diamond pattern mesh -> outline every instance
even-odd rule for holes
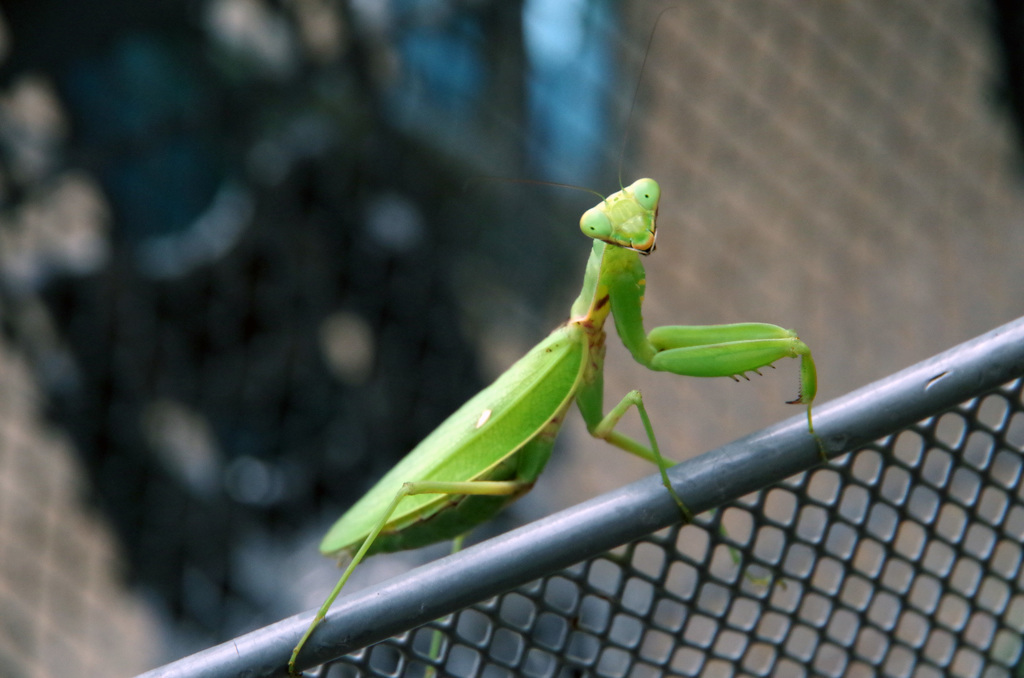
[[[352,655],[323,670],[329,675],[424,676],[433,665],[446,675],[465,677],[596,675],[601,677],[777,675],[868,676],[1006,676],[1021,656],[1024,621],[1022,546],[1024,539],[1024,489],[1021,485],[1024,441],[1024,380],[1017,379],[985,397],[977,398],[776,486],[740,499],[692,524],[670,529],[475,606],[446,619]]]
[[[626,177],[634,169],[663,181],[664,236],[644,313],[651,325],[764,319],[800,329],[817,352],[824,390],[843,391],[1021,314],[1024,232],[1008,103],[1021,98],[1013,2],[680,3],[656,25],[652,7],[631,2],[604,28],[612,3],[588,2],[587,33],[632,63],[594,69],[597,119],[619,108],[617,123],[593,121],[600,160],[549,149],[565,166],[536,166],[523,92],[540,81],[536,62],[526,67],[520,2],[446,2],[448,21],[431,12],[407,12],[387,38],[359,26],[353,11],[390,3],[262,2],[137,3],[116,22],[70,25],[41,1],[3,6],[0,206],[0,664],[16,675],[128,674],[302,609],[311,586],[297,575],[315,569],[315,520],[336,514],[402,453],[479,387],[465,327],[494,327],[472,343],[493,353],[480,362],[506,365],[565,313],[556,291],[578,283],[575,207],[559,217],[522,186],[507,203],[463,182],[464,174],[518,176],[612,188],[624,137]],[[1018,451],[1022,440],[1017,385],[731,506],[679,532],[664,533],[323,669],[332,675],[420,675],[432,664],[451,675],[1005,675],[1020,659]],[[605,375],[609,396],[641,387],[664,434],[676,451],[704,450],[778,417],[768,389],[683,380],[639,383],[646,376],[621,352]],[[141,278],[134,245],[200,216],[225,175],[242,180],[259,199],[241,245],[175,277]],[[314,52],[307,28],[338,29],[338,44],[271,86],[259,61],[229,59],[199,20],[228,5],[265,13],[264,38],[292,26],[294,43]],[[407,215],[424,214],[438,254],[402,250],[401,228],[367,234],[368,215]],[[340,360],[322,341],[371,334],[374,360]],[[547,138],[576,139],[588,108],[580,98],[553,107],[571,126]],[[574,477],[551,494],[572,504],[613,483]],[[483,62],[496,66],[484,91],[457,85]],[[626,115],[649,34],[655,37],[634,113]],[[534,234],[510,240],[496,214]],[[613,455],[601,468],[613,482],[624,475]],[[411,99],[388,97],[399,71]],[[384,126],[380,106],[401,108],[401,119]],[[433,662],[434,627],[444,633],[439,660]],[[186,265],[195,242],[179,233]],[[572,63],[572,81],[588,81],[580,63]],[[190,464],[207,451],[217,464]]]

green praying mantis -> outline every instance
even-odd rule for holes
[[[810,348],[791,330],[762,322],[706,326],[664,326],[645,332],[641,313],[646,279],[641,257],[654,252],[660,189],[657,182],[646,177],[617,192],[582,214],[580,229],[594,241],[580,295],[572,305],[569,319],[476,396],[469,400],[422,441],[334,524],[319,546],[322,554],[352,559],[292,653],[288,667],[294,677],[298,655],[362,559],[373,554],[415,548],[460,537],[530,490],[546,464],[567,411],[575,401],[590,434],[655,464],[685,521],[692,516],[671,485],[666,472],[670,465],[661,454],[639,390],[631,391],[605,415],[603,403],[604,323],[612,314],[617,332],[636,361],[649,369],[687,376],[737,378],[787,357],[800,358],[800,392],[792,403],[806,405],[808,431],[815,437],[811,409],[816,392],[816,371]],[[614,430],[624,414],[635,405],[649,441],[647,445]]]

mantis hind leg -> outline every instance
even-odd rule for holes
[[[433,660],[437,660],[440,657],[443,635],[440,630],[435,629],[432,633],[428,657]],[[466,534],[457,537],[452,540],[451,554],[459,552],[462,548]],[[436,669],[432,666],[428,666],[425,672],[426,678],[433,678],[436,674]]]
[[[296,662],[299,654],[314,631],[324,619],[328,611],[355,569],[364,557],[403,499],[409,495],[420,494],[473,495],[511,495],[522,491],[523,483],[515,481],[476,481],[456,482],[423,481],[404,483],[373,529],[366,537],[348,565],[332,591],[318,610],[313,620],[293,650],[288,663],[288,674],[294,678],[300,675],[296,671]]]

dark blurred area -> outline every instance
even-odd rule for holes
[[[1013,127],[1017,137],[1018,148],[1024,150],[1024,6],[1014,0],[991,0],[991,17],[1001,81],[998,85],[999,97],[1013,121]]]
[[[618,149],[610,93],[622,81],[630,93],[637,74],[617,72],[612,55],[617,4],[470,1],[366,2],[223,0],[160,1],[100,0],[84,4],[20,0],[0,3],[10,46],[0,69],[0,211],[0,321],[4,337],[26,356],[43,390],[50,420],[67,433],[89,476],[88,497],[111,523],[128,562],[128,578],[177,626],[184,639],[169,654],[202,647],[295,612],[294,599],[268,590],[282,573],[248,563],[261,544],[295,544],[298,534],[322,528],[485,381],[475,349],[479,326],[498,316],[528,335],[548,329],[566,307],[547,293],[577,283],[585,251],[575,239],[580,199],[481,179],[498,176],[614,186]],[[1024,13],[1015,2],[992,2],[1004,70],[1001,97],[1024,129]]]
[[[403,454],[483,384],[455,288],[475,284],[472,273],[514,270],[522,298],[578,271],[545,270],[543,247],[557,251],[559,238],[545,238],[539,257],[529,229],[545,226],[543,201],[506,200],[510,188],[466,179],[488,175],[535,176],[540,166],[526,162],[524,51],[520,2],[349,3],[230,0],[137,3],[114,0],[73,7],[57,2],[4,2],[11,48],[0,72],[0,87],[9,92],[2,137],[4,234],[2,280],[4,335],[28,354],[45,391],[50,417],[69,435],[89,474],[89,496],[113,524],[129,563],[129,577],[185,629],[197,648],[296,611],[292,600],[268,604],[267,581],[243,581],[237,561],[251,556],[252,544],[280,540],[338,515]],[[502,235],[517,227],[515,243]]]

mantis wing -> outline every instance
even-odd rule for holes
[[[567,324],[556,330],[511,367],[494,382],[463,405],[422,441],[337,521],[322,541],[320,549],[323,554],[337,554],[360,544],[380,520],[383,512],[405,482],[432,481],[469,481],[483,479],[488,472],[517,452],[554,418],[565,411],[572,399],[587,361],[589,346],[582,330],[574,324]],[[386,530],[398,529],[436,513],[451,500],[445,495],[422,494],[408,496],[402,501],[385,526]],[[543,467],[530,469],[530,477],[518,478],[531,483]],[[436,542],[459,535],[437,534]]]

